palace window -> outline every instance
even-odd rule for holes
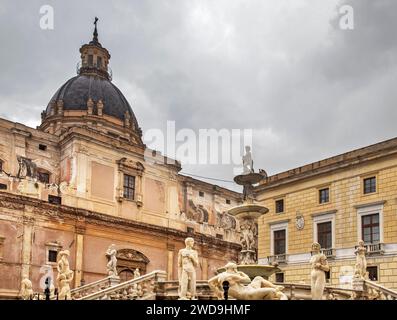
[[[362,237],[364,242],[367,243],[378,243],[380,240],[380,232],[379,215],[377,212],[376,214],[372,214],[363,216],[361,217]]]
[[[226,199],[226,204],[230,204],[232,202],[228,199]]]
[[[378,267],[376,266],[368,266],[367,268],[368,276],[369,280],[374,281],[378,281]]]
[[[328,249],[332,248],[332,221],[327,221],[329,222],[318,223],[317,226],[317,240],[323,249]]]
[[[88,55],[88,66],[93,66],[93,55]]]
[[[320,190],[319,191],[319,203],[321,204],[330,202],[329,201],[329,188],[325,188]]]
[[[48,250],[48,262],[55,262],[55,263],[57,262],[57,258],[58,252],[57,250],[50,250],[52,249]]]
[[[204,197],[204,192],[200,191],[199,190],[199,195],[200,197]]]
[[[52,204],[56,204],[59,205],[61,204],[62,198],[58,196],[50,195],[48,195],[48,202]]]
[[[39,171],[38,174],[38,180],[43,183],[48,184],[49,184],[50,178],[50,174],[47,172]]]
[[[39,144],[39,150],[46,151],[47,150],[47,146],[43,144]]]
[[[135,186],[135,176],[124,174],[123,193],[123,197],[130,200],[134,200]]]
[[[279,230],[273,231],[274,241],[274,255],[286,254],[286,231],[284,228],[283,230]]]
[[[284,211],[284,199],[280,199],[275,201],[275,212],[278,213],[283,213]]]
[[[275,274],[275,282],[279,283],[283,283],[284,281],[284,274],[283,272],[279,272]]]
[[[367,194],[376,192],[376,177],[368,177],[370,178],[366,178],[363,180],[364,194]]]

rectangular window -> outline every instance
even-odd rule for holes
[[[189,234],[193,234],[194,232],[194,228],[190,227],[187,227],[187,233]]]
[[[226,199],[226,204],[230,204],[232,202],[228,199]]]
[[[325,278],[327,283],[329,283],[331,278],[331,270],[327,271],[325,271]]]
[[[93,55],[88,55],[88,66],[93,66]]]
[[[200,191],[199,190],[199,195],[200,197],[204,197],[204,192]]]
[[[50,176],[50,174],[45,172],[38,172],[38,180],[43,183],[49,184]]]
[[[361,217],[362,221],[362,238],[365,243],[369,243],[373,244],[375,243],[379,243],[380,239],[380,232],[379,215],[377,212],[376,214],[366,215]]]
[[[277,230],[276,232],[275,230],[273,234],[274,238],[274,255],[286,254],[286,230]]]
[[[275,201],[275,208],[276,206],[275,211],[277,213],[283,213],[284,211],[284,199],[280,199]]]
[[[371,177],[363,180],[364,192],[364,194],[372,193],[376,192],[376,177]]]
[[[43,144],[39,144],[39,149],[43,151],[46,151],[47,150],[47,146]]]
[[[0,174],[3,170],[3,161],[0,160]]]
[[[317,225],[317,238],[318,242],[321,246],[322,249],[328,249],[332,248],[332,223],[330,220],[329,222],[319,223]]]
[[[54,250],[51,250],[51,248],[48,252],[48,262],[55,262],[56,264],[57,260],[57,257],[58,251]]]
[[[102,67],[102,58],[101,57],[97,57],[97,67],[100,68]]]
[[[320,190],[319,191],[319,203],[321,204],[330,202],[329,201],[329,188],[325,188]]]
[[[368,276],[369,280],[374,281],[378,281],[378,267],[376,266],[368,266],[367,268]]]
[[[0,190],[7,190],[7,185],[5,184],[0,183]]]
[[[283,283],[284,281],[284,273],[282,272],[278,272],[280,273],[276,273],[275,276],[275,281],[278,283]]]
[[[123,194],[123,197],[130,200],[134,200],[135,182],[135,177],[130,175],[124,174]]]

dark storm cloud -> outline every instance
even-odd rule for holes
[[[395,39],[397,2],[393,0],[353,0],[349,1],[285,0],[265,1],[261,0],[117,1],[3,1],[0,5],[0,116],[33,126],[40,123],[40,113],[58,87],[75,74],[75,66],[79,59],[79,47],[91,39],[93,16],[99,16],[99,39],[112,55],[111,62],[115,83],[127,97],[144,131],[153,128],[165,128],[166,120],[175,120],[177,128],[252,128],[254,133],[253,151],[257,168],[266,168],[270,174],[396,136],[395,128],[397,92],[394,88],[397,72],[397,45]],[[231,180],[233,166],[203,166],[185,166],[185,172]],[[55,13],[55,30],[44,31],[39,28],[39,7],[45,4],[53,5]],[[352,5],[355,15],[355,30],[340,30],[338,8],[343,4]]]

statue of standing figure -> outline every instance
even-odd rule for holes
[[[179,250],[178,257],[178,268],[179,290],[179,300],[186,300],[190,299],[195,300],[196,298],[196,269],[198,265],[198,255],[197,251],[193,249],[194,243],[194,239],[190,237],[185,239],[186,248]]]
[[[229,284],[229,289],[228,294],[229,296],[238,300],[288,300],[287,296],[281,291],[285,288],[281,286],[277,286],[260,276],[256,277],[251,281],[248,275],[242,272],[237,270],[237,265],[230,261],[225,267],[225,271],[215,276],[208,281],[209,286],[215,293],[219,300],[223,300],[224,298],[223,284],[226,280]]]
[[[20,293],[23,300],[27,300],[32,298],[33,296],[32,282],[30,281],[26,275],[25,276],[24,274],[23,279],[21,282],[21,289]]]
[[[106,255],[109,260],[107,264],[107,268],[108,276],[118,276],[117,269],[117,261],[116,254],[117,256],[117,251],[114,244],[113,244],[111,245],[110,245],[106,252]]]
[[[140,273],[139,268],[136,268],[134,271],[134,279],[135,279],[141,276]]]
[[[74,272],[70,270],[68,258],[70,254],[69,250],[63,250],[59,252],[59,259],[57,265],[58,274],[57,276],[58,292],[58,296],[59,300],[71,300],[71,292],[70,284],[73,280]]]
[[[246,152],[244,156],[242,157],[243,165],[243,174],[247,174],[252,173],[254,172],[252,155],[250,146],[245,146],[245,150]]]
[[[325,272],[328,272],[330,269],[327,260],[326,256],[321,252],[321,247],[319,243],[312,243],[312,256],[310,260],[311,268],[311,290],[312,300],[322,300],[326,280],[325,276]]]
[[[367,248],[363,240],[359,240],[358,246],[355,251],[356,257],[356,261],[355,268],[354,277],[357,278],[365,279],[367,271],[367,263],[366,258]]]

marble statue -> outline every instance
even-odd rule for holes
[[[186,248],[179,250],[178,257],[178,268],[179,290],[179,299],[181,300],[196,299],[196,270],[195,270],[198,265],[198,255],[197,251],[193,249],[194,243],[194,239],[190,237],[185,239]]]
[[[288,300],[287,296],[281,291],[285,288],[281,286],[276,286],[269,281],[259,276],[256,277],[251,281],[248,275],[242,272],[237,270],[237,265],[230,261],[225,267],[225,271],[215,276],[208,281],[209,286],[215,293],[218,299],[224,299],[223,283],[226,281],[229,282],[229,288],[228,295],[233,298],[239,300]]]
[[[58,296],[59,300],[66,300],[64,299],[70,300],[71,298],[70,288],[70,284],[73,280],[74,272],[70,270],[68,258],[70,254],[68,250],[63,250],[59,252],[59,259],[57,265],[58,274],[57,276],[58,292]]]
[[[114,244],[110,245],[106,252],[106,255],[109,260],[107,264],[107,268],[108,276],[116,276],[118,275],[117,270],[117,261],[116,254],[117,256],[117,251]]]
[[[141,276],[140,273],[139,268],[136,268],[134,271],[134,279],[135,279]]]
[[[251,150],[250,146],[245,146],[245,150],[246,152],[244,156],[242,157],[243,165],[243,174],[248,174],[254,172],[252,155],[250,150]]]
[[[319,243],[312,243],[312,256],[310,260],[311,268],[311,290],[312,300],[322,300],[326,280],[325,276],[325,272],[330,270],[327,260],[326,256],[321,252],[321,247]]]
[[[354,277],[357,278],[365,279],[367,271],[367,264],[366,257],[367,249],[364,244],[364,240],[360,240],[357,249],[355,250],[356,256],[356,262],[355,266]]]
[[[21,283],[21,291],[20,293],[23,300],[27,300],[32,298],[33,296],[32,282],[30,281],[26,275],[24,275],[22,280]]]

